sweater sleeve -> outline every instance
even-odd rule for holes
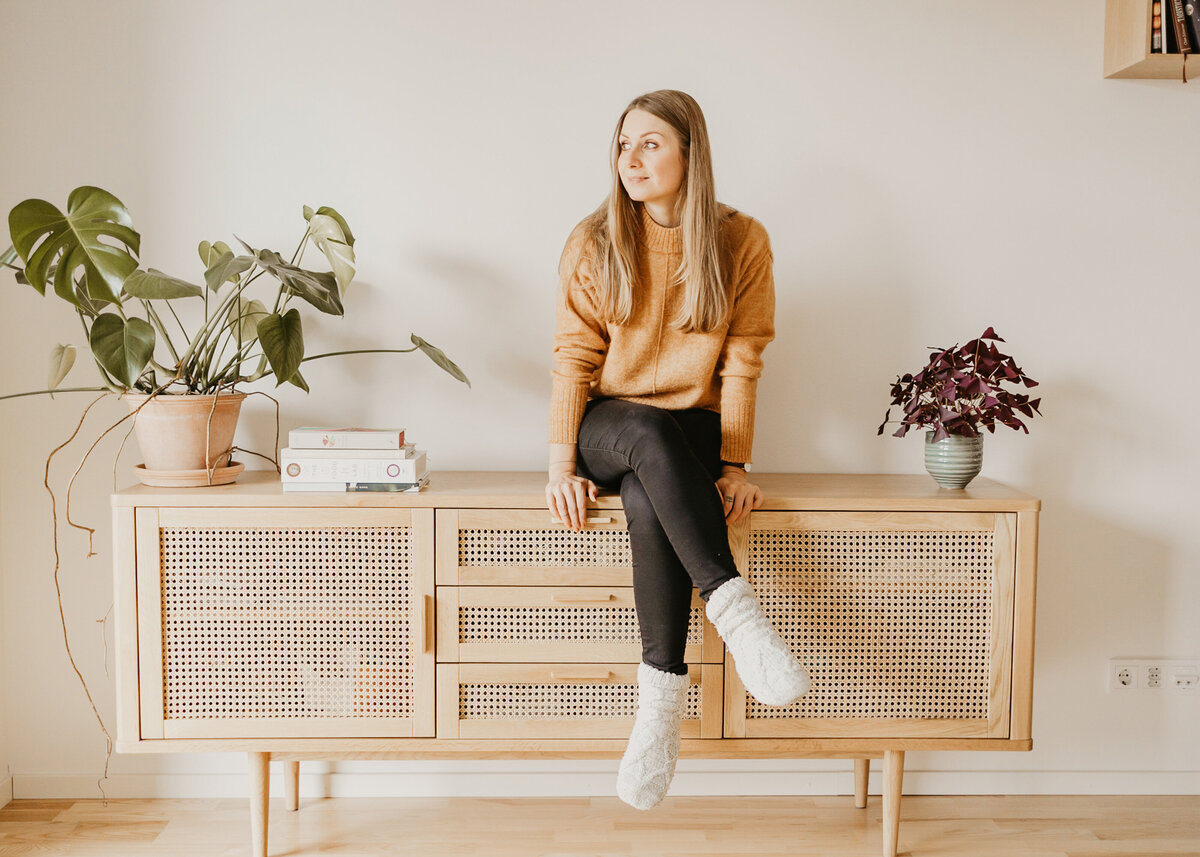
[[[593,380],[604,362],[609,343],[606,325],[601,318],[587,260],[581,260],[583,240],[581,230],[577,227],[568,240],[559,265],[559,286],[556,305],[556,329],[553,352],[555,365],[552,374],[552,389],[549,416],[549,443],[575,443]]]
[[[763,369],[762,352],[775,337],[774,317],[775,301],[773,273],[773,255],[766,231],[758,221],[752,220],[743,243],[742,262],[737,266],[733,288],[734,297],[730,325],[718,365],[718,373],[721,378],[721,417],[722,439],[721,456],[723,460],[739,462],[752,460],[757,381]]]

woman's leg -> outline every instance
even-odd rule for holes
[[[630,535],[634,597],[642,644],[642,661],[659,670],[677,675],[687,675],[684,654],[691,609],[693,582],[680,562],[658,519],[643,486],[634,471],[629,471],[622,479],[620,492]]]
[[[657,572],[682,567],[704,600],[721,584],[738,575],[729,546],[723,506],[714,482],[719,474],[720,429],[718,413],[698,410],[676,412],[616,399],[599,399],[589,402],[579,430],[577,465],[580,473],[608,489],[621,489],[624,502],[626,476],[633,473],[645,497],[644,501],[629,487],[635,506],[635,526],[630,527],[631,543],[636,537],[646,556],[645,566],[649,569],[652,555],[661,558],[653,563]],[[650,511],[660,527],[649,526]],[[664,559],[674,552],[678,565]]]

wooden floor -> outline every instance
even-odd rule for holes
[[[601,857],[605,855],[712,855],[768,857],[877,857],[881,852],[881,800],[874,794],[865,809],[855,810],[852,796],[786,797],[669,797],[651,812],[637,812],[614,798],[370,798],[302,799],[299,812],[285,812],[282,799],[271,799],[269,854],[273,857],[381,855],[512,857]],[[903,796],[901,811],[900,854],[938,857],[1067,857],[1200,855],[1200,796]],[[206,800],[15,800],[0,810],[0,855],[111,855],[115,857],[244,857],[250,853],[248,802],[242,799]]]

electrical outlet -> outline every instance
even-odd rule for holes
[[[1200,661],[1160,659],[1112,659],[1108,665],[1108,692],[1128,693],[1134,691],[1159,694],[1186,695],[1200,695]]]

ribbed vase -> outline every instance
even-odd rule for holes
[[[981,471],[983,435],[972,438],[953,435],[938,441],[933,441],[934,432],[930,431],[925,435],[925,465],[927,470],[942,487],[950,489],[963,489]]]

